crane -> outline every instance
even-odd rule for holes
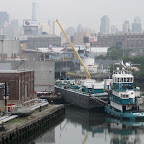
[[[57,23],[61,29],[67,39],[69,43],[73,49],[79,60],[83,66],[87,74],[87,78],[90,79],[91,79],[91,74],[89,72],[87,68],[83,62],[81,58],[75,48],[67,35],[63,29],[61,25],[57,19],[56,21]]]

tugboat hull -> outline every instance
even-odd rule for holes
[[[107,113],[112,116],[119,118],[123,120],[138,121],[142,121],[140,120],[144,121],[144,112],[137,112],[139,111],[135,112],[130,111],[132,112],[119,112],[115,111],[112,109],[106,106],[105,109],[106,113]]]

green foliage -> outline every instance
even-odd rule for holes
[[[122,66],[115,64],[111,65],[110,66],[110,73],[112,74],[115,69],[116,71],[116,69],[118,66],[121,70]]]
[[[109,48],[108,49],[107,56],[109,59],[116,60],[124,58],[123,57],[124,52],[122,48],[120,47],[111,47]]]
[[[125,62],[129,62],[135,65],[139,68],[139,71],[136,71],[132,70],[133,76],[134,74],[135,79],[141,82],[144,82],[144,57],[142,56],[140,57],[128,58],[128,57],[123,59],[125,64]]]
[[[101,59],[106,60],[107,58],[107,56],[100,55],[95,58],[97,59]]]
[[[129,50],[124,50],[120,47],[116,46],[117,47],[112,47],[108,48],[107,56],[100,56],[96,58],[99,59],[97,58],[106,59],[118,60],[122,60],[125,62],[123,63],[129,62],[133,64],[137,64],[139,65],[135,65],[139,68],[139,71],[135,71],[133,70],[132,72],[136,80],[141,81],[139,82],[144,82],[144,56],[130,57],[128,57]],[[115,65],[111,65],[110,67],[110,71],[112,75],[113,69],[114,69],[119,66]]]

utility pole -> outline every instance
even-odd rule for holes
[[[7,110],[7,83],[5,81],[5,97],[4,95],[5,101],[5,113],[9,112]]]

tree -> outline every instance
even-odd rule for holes
[[[123,49],[120,47],[110,47],[109,49],[108,47],[107,57],[110,59],[115,60],[122,59],[123,55]]]

